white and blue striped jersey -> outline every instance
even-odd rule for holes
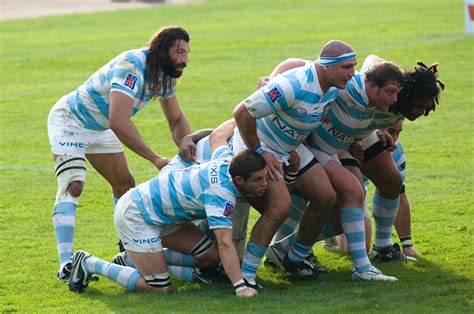
[[[327,110],[327,104],[334,100],[339,93],[339,89],[332,87],[325,94],[321,89],[314,64],[310,61],[306,61],[305,65],[288,71],[270,80],[268,84],[258,90],[244,101],[250,114],[257,119],[257,133],[263,148],[272,152],[279,156],[287,156],[290,151],[294,150],[307,138],[311,131],[320,125]]]
[[[102,131],[108,129],[110,124],[109,117],[109,95],[111,91],[118,91],[123,93],[133,99],[133,108],[131,114],[132,117],[151,100],[153,95],[147,90],[145,82],[146,60],[148,52],[146,48],[142,48],[124,52],[110,61],[93,74],[87,81],[67,96],[67,104],[75,119],[86,129]],[[165,77],[169,81],[170,85],[167,91],[160,90],[157,97],[162,99],[171,97],[175,95],[175,88],[176,82],[174,78]]]
[[[232,228],[231,216],[234,210],[238,193],[229,172],[230,161],[233,156],[232,151],[227,147],[223,146],[216,149],[209,162],[181,169],[173,169],[169,171],[162,172],[154,178],[138,186],[132,190],[132,197],[143,215],[145,221],[149,224],[180,224],[199,219],[207,218],[210,229],[221,228]]]
[[[374,117],[375,113],[375,108],[369,106],[369,102],[365,88],[365,78],[363,73],[356,73],[347,84],[344,90],[340,91],[336,99],[329,105],[329,109],[321,124],[314,131],[308,143],[310,146],[331,155],[336,154],[347,149],[354,141],[365,138],[367,135],[366,130]]]

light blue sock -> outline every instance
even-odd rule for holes
[[[309,254],[311,247],[311,246],[304,245],[300,243],[297,239],[295,239],[292,244],[290,249],[288,253],[288,259],[292,262],[299,263],[304,261],[305,259]]]
[[[57,247],[59,257],[60,261],[60,272],[62,272],[63,267],[70,262],[73,254],[73,246],[74,232],[76,216],[76,202],[74,198],[70,201],[58,203],[54,206],[52,218],[56,237]]]
[[[354,266],[357,272],[361,273],[367,271],[371,265],[367,255],[365,237],[364,214],[364,208],[341,208],[341,219],[342,227],[346,236],[348,245]]]
[[[397,215],[399,204],[400,198],[392,199],[386,199],[382,197],[377,193],[375,193],[373,198],[372,211],[373,216],[375,225],[375,232],[374,247],[380,248],[389,247],[393,245],[392,238],[392,229]]]
[[[165,256],[165,258],[167,265],[177,266],[190,267],[196,267],[197,265],[192,255],[173,251],[165,248],[163,251]]]
[[[254,243],[248,242],[245,253],[243,259],[241,267],[242,276],[245,278],[255,278],[258,268],[267,248],[266,247],[262,247]]]
[[[83,261],[83,265],[86,271],[93,274],[99,274],[108,278],[127,288],[130,291],[135,291],[137,282],[141,278],[141,274],[135,269],[130,267],[118,265],[98,258],[94,256],[90,256]]]
[[[185,282],[189,282],[193,281],[193,279],[192,268],[187,267],[175,266],[168,266],[168,272],[172,275],[178,278],[182,281]]]

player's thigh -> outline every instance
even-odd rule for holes
[[[348,199],[355,200],[361,203],[363,200],[364,192],[359,180],[356,176],[338,162],[336,160],[332,160],[326,164],[324,168],[328,176],[332,186],[336,192],[338,198],[343,199]]]
[[[335,202],[335,194],[334,190],[326,173],[323,167],[318,163],[316,163],[308,169],[301,175],[296,179],[294,193],[312,202]]]
[[[89,161],[94,168],[107,180],[112,187],[116,187],[129,184],[133,187],[133,177],[129,171],[127,161],[124,152],[119,152],[117,153],[103,153],[87,154],[86,156]]]
[[[370,160],[365,162],[360,166],[362,173],[374,183],[377,188],[383,193],[385,197],[397,197],[401,191],[402,183],[402,179],[400,174],[392,158],[391,154],[387,151],[383,151],[376,156]]]
[[[184,253],[189,253],[203,238],[207,237],[203,231],[195,225],[191,223],[183,224],[178,230],[161,237],[161,239],[163,246],[171,250]]]

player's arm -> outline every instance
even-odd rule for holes
[[[291,69],[305,65],[305,60],[297,58],[289,58],[277,65],[269,76],[261,77],[259,79],[257,83],[257,84],[259,88],[267,84],[270,79]]]
[[[231,282],[236,290],[237,296],[242,296],[249,297],[256,296],[258,292],[253,289],[246,287],[245,284],[239,288],[239,285],[243,283],[243,280],[240,269],[240,264],[236,249],[233,243],[232,238],[232,228],[217,228],[212,230],[216,237],[218,248],[218,250],[223,266],[228,277]]]
[[[209,142],[211,150],[211,152],[214,152],[218,147],[223,146],[227,146],[227,140],[232,136],[234,129],[236,125],[234,119],[229,119],[221,124],[215,129],[212,132],[209,137]]]
[[[179,147],[179,155],[183,160],[190,161],[196,161],[196,145],[198,141],[207,136],[210,135],[213,129],[202,129],[187,135],[183,137]]]
[[[140,135],[138,130],[130,119],[133,106],[133,99],[129,96],[121,92],[113,91],[110,94],[109,116],[110,122],[110,127],[123,144],[140,156],[150,161],[159,169],[165,166],[168,162],[168,160],[159,156],[145,143]]]
[[[376,55],[370,55],[366,57],[362,66],[362,69],[370,65],[374,65],[385,61],[385,60],[381,58]]]
[[[187,135],[191,133],[191,129],[189,123],[181,109],[178,100],[176,96],[172,96],[172,97],[164,99],[160,99],[160,103],[164,114],[168,122],[169,127],[175,144],[179,147],[183,138]],[[194,143],[188,143],[187,147],[190,149],[189,146],[194,147],[194,154],[188,152],[184,153],[184,156],[191,157],[195,158],[195,147]],[[190,160],[184,159],[187,161],[193,161],[192,159]]]

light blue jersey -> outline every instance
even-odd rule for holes
[[[118,91],[123,93],[133,99],[133,108],[131,114],[132,117],[151,100],[153,95],[146,89],[145,78],[146,60],[147,52],[146,48],[142,48],[124,52],[113,59],[97,71],[83,84],[67,96],[67,104],[75,119],[86,129],[101,131],[108,129],[110,124],[109,117],[109,96],[111,91]],[[164,92],[161,89],[157,97],[162,99],[171,97],[175,95],[175,86],[176,82],[174,78],[165,77],[169,82],[169,86],[168,91]]]
[[[329,106],[329,110],[324,118],[323,123],[314,130],[312,136],[309,141],[309,146],[331,155],[336,154],[347,149],[354,141],[367,137],[366,130],[374,117],[375,113],[375,108],[369,107],[369,101],[365,89],[365,78],[363,73],[356,73],[347,84],[345,89],[340,91],[338,96]]]
[[[231,216],[234,210],[238,193],[229,172],[230,161],[233,156],[232,151],[227,147],[223,146],[216,149],[209,162],[182,169],[173,169],[169,171],[162,172],[156,177],[138,186],[132,190],[132,197],[142,213],[145,220],[148,224],[179,224],[207,217],[210,229],[221,228],[232,228]]]
[[[327,110],[327,104],[334,100],[339,93],[339,89],[332,87],[327,93],[323,93],[319,83],[315,66],[310,60],[304,66],[290,70],[274,78],[265,86],[261,88],[245,100],[245,104],[250,114],[257,119],[257,133],[263,148],[272,152],[279,156],[287,157],[289,152],[296,149],[308,136],[312,130],[320,125]]]

